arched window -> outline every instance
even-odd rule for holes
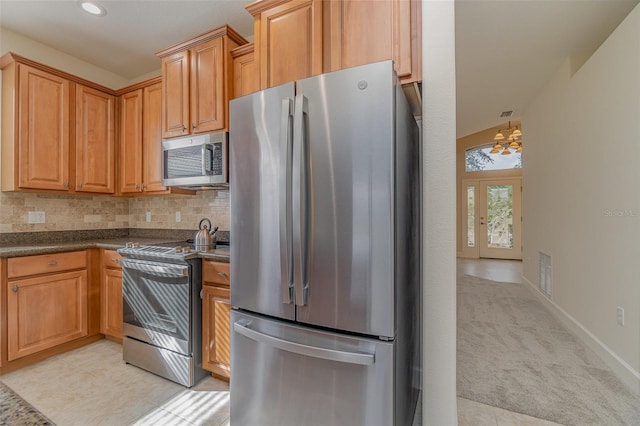
[[[522,154],[517,152],[513,149],[510,150],[511,154],[507,155],[504,155],[500,153],[494,154],[489,154],[493,147],[493,143],[488,145],[471,148],[465,151],[465,172],[483,171],[502,170],[507,169],[522,168]]]

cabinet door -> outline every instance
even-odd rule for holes
[[[189,51],[182,51],[166,57],[162,59],[162,74],[163,78],[162,85],[162,138],[170,138],[189,134]]]
[[[120,192],[125,193],[136,193],[142,191],[141,185],[142,181],[142,154],[143,150],[141,141],[143,136],[143,95],[142,88],[138,90],[124,94],[120,97],[119,162],[119,180]]]
[[[119,269],[104,268],[101,296],[101,309],[102,313],[101,318],[101,333],[115,338],[122,339],[123,335],[123,307],[122,284],[122,271]]]
[[[299,79],[322,73],[322,61],[323,57],[322,46],[322,0],[293,0],[286,3],[262,12],[260,16],[260,30],[256,46],[259,50],[261,89],[268,88]]]
[[[19,69],[18,116],[19,136],[19,187],[33,189],[68,190],[69,183],[69,81],[40,70],[20,64]]]
[[[420,12],[419,2],[415,0],[380,0],[376,1],[360,0],[337,0],[329,3],[330,45],[331,71],[390,59],[394,60],[396,72],[402,81],[411,78],[419,60],[419,17],[414,16]],[[416,76],[415,80],[420,80],[420,76]]]
[[[254,50],[254,44],[251,43],[232,50],[233,64],[234,86],[233,96],[234,98],[246,95],[260,90],[260,85],[258,64],[255,59]]]
[[[223,49],[223,38],[219,37],[191,49],[190,101],[191,129],[192,133],[208,132],[225,128],[225,108],[224,71],[225,55]]]
[[[113,193],[115,189],[115,97],[100,91],[77,84],[76,93],[76,191],[82,192]]]
[[[230,317],[231,307],[229,299],[230,293],[228,288],[204,285],[203,288],[202,315],[203,325],[203,339],[202,343],[203,357],[203,368],[221,377],[226,378],[230,378]]]
[[[47,275],[8,282],[7,297],[8,359],[10,361],[26,356],[87,335],[87,274],[86,270]]]
[[[142,144],[144,161],[142,165],[144,177],[143,180],[144,191],[165,191],[167,188],[162,185],[162,83],[158,83],[144,88],[143,93],[143,121]]]

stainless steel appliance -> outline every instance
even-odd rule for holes
[[[209,373],[202,370],[201,347],[201,261],[192,247],[185,243],[172,243],[167,246],[150,246],[127,243],[126,247],[117,251],[124,256],[121,262],[123,277],[123,358],[126,362],[144,369],[188,387],[192,386]]]
[[[419,163],[420,155],[418,130],[394,71],[391,60],[307,78],[269,89],[231,101],[230,130],[231,232],[235,241],[230,255],[232,316],[231,419],[232,425],[411,425],[419,390],[420,210]]]
[[[194,189],[204,189],[212,187],[228,187],[228,134],[224,132],[218,132],[173,139],[166,139],[162,141],[163,153],[163,185],[189,188]]]

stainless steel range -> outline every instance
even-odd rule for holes
[[[192,246],[186,243],[172,243],[164,245],[142,245],[135,243],[127,243],[125,247],[117,251],[125,257],[121,262],[123,274],[123,359],[128,363],[139,367],[188,387],[192,386],[208,374],[202,367],[201,334],[201,310],[200,293],[202,284],[201,275],[201,262]]]

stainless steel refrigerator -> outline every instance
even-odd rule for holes
[[[418,397],[419,380],[420,322],[419,312],[420,290],[420,154],[418,130],[390,60],[302,79],[230,101],[230,129],[231,299],[231,425],[410,425]]]

